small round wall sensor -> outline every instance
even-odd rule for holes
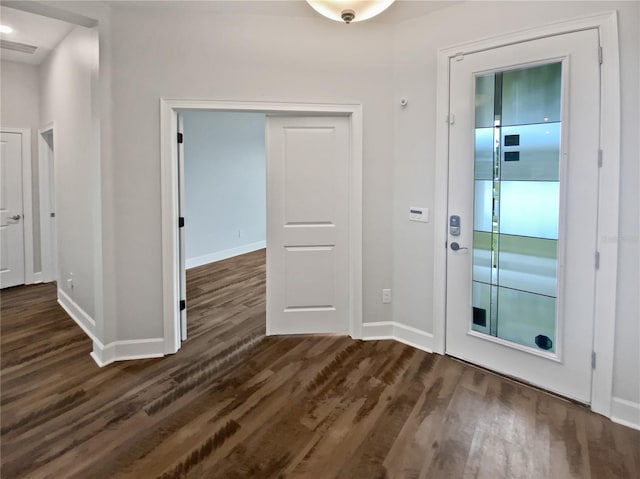
[[[406,107],[408,103],[408,100],[404,98],[400,100],[400,104],[402,107]]]

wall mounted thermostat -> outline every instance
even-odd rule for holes
[[[428,208],[420,207],[410,207],[410,211],[409,220],[412,221],[425,222],[429,222],[429,212]]]
[[[459,236],[460,234],[460,217],[457,215],[451,215],[450,218],[449,224],[450,228],[450,235],[453,236]]]

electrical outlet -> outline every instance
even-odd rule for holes
[[[67,286],[70,291],[74,289],[73,274],[74,273],[69,273],[69,276],[67,280]]]
[[[244,236],[245,232],[245,231],[241,229],[239,230],[238,231],[238,237],[240,238]]]
[[[390,289],[383,289],[382,292],[382,303],[387,304],[391,303],[392,299],[392,290]]]

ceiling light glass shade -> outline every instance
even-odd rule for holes
[[[348,23],[362,21],[369,19],[379,14],[388,8],[396,0],[306,0],[313,9],[324,16],[335,21]]]
[[[12,33],[13,31],[13,30],[10,26],[6,25],[0,25],[0,33]]]

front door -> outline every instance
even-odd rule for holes
[[[18,133],[12,133],[2,132],[0,138],[0,274],[0,288],[4,288],[24,284],[25,280],[23,214],[22,167],[22,135]]]
[[[346,116],[328,117],[268,116],[266,128],[267,180],[267,334],[324,333],[347,333],[349,329],[349,178],[350,152],[350,119]]]
[[[586,403],[591,399],[591,360],[593,336],[599,134],[599,86],[598,32],[594,29],[540,39],[452,58],[450,68],[449,222],[447,265],[447,308],[446,353]]]

